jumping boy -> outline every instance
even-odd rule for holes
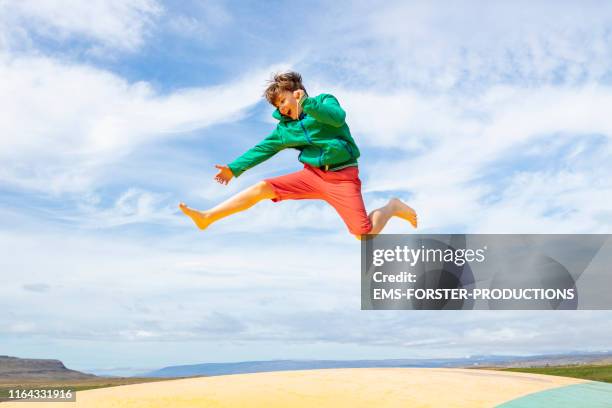
[[[301,75],[295,72],[285,72],[274,76],[264,94],[267,100],[278,109],[272,114],[279,122],[274,131],[265,139],[228,165],[215,165],[218,170],[215,180],[226,185],[233,177],[237,177],[247,170],[268,159],[284,148],[293,148],[301,151],[297,159],[304,164],[304,168],[297,172],[261,181],[209,210],[199,211],[180,203],[179,208],[196,223],[198,228],[205,229],[212,223],[235,213],[246,210],[261,200],[270,199],[275,202],[290,199],[323,199],[336,210],[347,226],[349,231],[359,239],[364,235],[373,236],[379,233],[391,217],[396,216],[408,221],[417,228],[417,216],[414,210],[397,198],[392,198],[386,205],[367,214],[361,194],[361,182],[358,176],[358,159],[360,153],[345,121],[345,113],[334,96],[327,94],[309,97],[303,85]]]

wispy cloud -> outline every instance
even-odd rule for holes
[[[152,24],[164,12],[161,6],[156,0],[94,0],[86,2],[75,0],[50,1],[46,0],[5,0],[0,3],[0,21],[2,27],[0,34],[2,48],[21,50],[34,48],[39,38],[59,44],[66,41],[72,41],[74,45],[84,41],[89,49],[101,53],[105,50],[132,51],[141,46],[152,28]]]
[[[186,10],[169,11],[168,20],[163,24],[169,32],[192,41],[201,42],[205,44],[212,44],[219,40],[218,33],[223,29],[235,23],[234,16],[229,12],[227,3],[215,0],[204,3],[195,2],[191,4],[187,3],[183,6]]]
[[[87,65],[67,63],[44,57],[5,58],[0,65],[0,75],[5,90],[0,97],[0,106],[4,112],[0,125],[3,133],[0,155],[4,162],[0,177],[3,182],[29,190],[57,193],[66,192],[81,192],[90,188],[102,171],[135,149],[145,144],[178,137],[191,131],[235,119],[260,100],[260,85],[268,75],[269,69],[249,73],[233,82],[219,86],[183,89],[169,94],[159,94],[149,84],[142,82],[131,83],[109,72]]]
[[[306,40],[313,50],[313,70],[325,76],[335,75],[343,82],[362,87],[381,87],[388,91],[401,87],[412,87],[429,92],[460,90],[470,92],[501,83],[533,85],[559,83],[573,84],[591,80],[605,80],[609,72],[612,55],[610,48],[611,39],[608,28],[612,22],[609,5],[594,1],[577,4],[546,1],[535,4],[522,1],[504,4],[495,4],[483,1],[464,1],[442,8],[434,4],[423,2],[397,2],[388,2],[373,10],[368,2],[353,2],[352,8],[340,3],[324,17],[330,23],[320,25],[328,28],[315,39]],[[326,48],[317,47],[317,43],[322,37],[327,39]],[[351,72],[350,76],[338,76],[339,72]],[[315,67],[324,62],[325,70]]]
[[[336,91],[350,113],[351,126],[362,145],[385,148],[383,155],[387,154],[395,158],[382,161],[363,159],[366,192],[372,193],[388,191],[404,193],[421,213],[421,227],[443,230],[482,232],[486,231],[509,232],[607,232],[612,228],[608,216],[602,217],[608,211],[595,203],[607,202],[612,196],[612,186],[603,175],[612,171],[608,158],[612,147],[612,122],[605,108],[612,102],[612,88],[592,83],[578,86],[517,87],[513,86],[494,87],[479,95],[430,96],[409,91],[387,94],[356,92],[340,89]]]
[[[88,201],[81,201],[78,209],[64,215],[58,215],[58,221],[70,222],[83,228],[111,228],[131,224],[153,224],[157,223],[170,224],[178,224],[179,220],[175,217],[177,210],[175,203],[169,204],[168,195],[154,193],[133,188],[124,192],[114,201],[110,207],[101,207],[98,196],[90,196]]]

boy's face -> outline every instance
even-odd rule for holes
[[[299,116],[299,108],[295,97],[293,92],[289,91],[283,91],[276,97],[275,105],[279,110],[282,115],[290,117],[293,119],[297,119]]]

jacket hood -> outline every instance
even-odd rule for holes
[[[283,121],[283,116],[277,108],[272,114],[272,116],[276,119],[280,121]]]
[[[276,109],[272,114],[273,117],[278,120],[282,122],[283,122],[289,121],[294,120],[289,117],[282,115],[278,109]]]

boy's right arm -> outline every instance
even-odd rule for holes
[[[247,170],[257,165],[271,157],[281,150],[285,148],[277,128],[269,136],[235,160],[227,165],[235,177],[237,177]]]
[[[333,95],[323,94],[317,97],[308,97],[304,98],[299,101],[304,112],[308,114],[318,121],[335,127],[342,127],[345,123],[346,113],[341,107],[337,99]]]

